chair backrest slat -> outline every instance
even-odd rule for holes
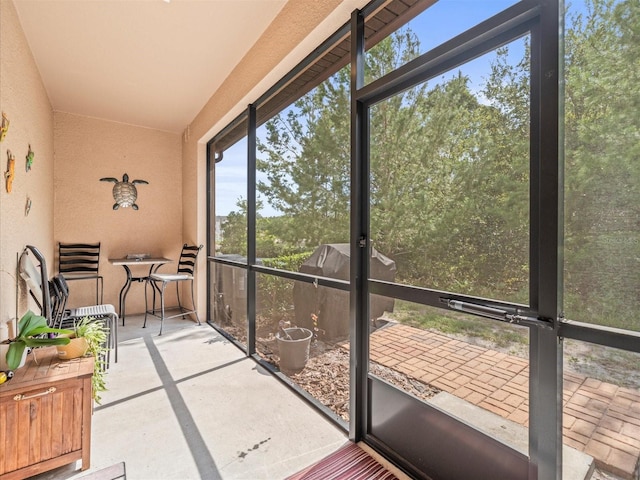
[[[57,274],[51,281],[56,298],[55,304],[52,307],[52,314],[54,321],[54,325],[57,329],[61,326],[66,312],[66,307],[69,295],[69,288],[67,282],[62,274]]]
[[[184,244],[181,253],[178,265],[177,273],[179,274],[183,273],[184,274],[193,275],[195,270],[196,262],[199,251],[203,248],[203,245],[197,246]]]
[[[52,300],[52,319],[51,326],[58,328],[61,326],[64,316],[68,299],[69,293],[68,287],[64,278],[61,274],[57,274],[50,282],[50,289]]]
[[[98,274],[99,269],[100,243],[92,244],[69,244],[59,243],[59,267],[58,271],[61,273],[93,273]]]

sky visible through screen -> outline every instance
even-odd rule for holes
[[[408,23],[404,28],[408,28],[416,34],[420,42],[420,54],[424,53],[518,2],[514,0],[440,0]],[[247,176],[246,172],[247,144],[245,138],[224,152],[224,159],[216,165],[216,216],[226,216],[232,211],[238,211],[237,202],[247,198]],[[456,75],[459,70],[471,80],[469,86],[472,92],[478,92],[490,71],[490,63],[495,57],[495,53],[490,53],[451,71],[441,77],[432,79],[429,86]],[[510,44],[509,52],[516,63],[522,56],[525,42],[521,39]],[[262,217],[276,216],[280,213],[258,196],[258,200],[262,200],[263,208],[258,212]],[[266,181],[266,176],[260,172],[256,172],[258,181]],[[258,138],[264,138],[264,126],[258,129]],[[478,93],[478,97],[481,102],[483,98]]]

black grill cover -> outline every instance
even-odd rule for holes
[[[342,339],[349,336],[349,292],[321,286],[316,287],[311,284],[303,282],[295,282],[293,293],[296,326],[313,329],[312,313],[318,316],[318,328],[324,331],[318,332],[319,337],[329,341]],[[326,244],[318,247],[310,257],[302,265],[299,270],[302,273],[342,280],[349,280],[350,270],[350,244]],[[371,278],[386,281],[395,281],[396,266],[394,261],[372,248],[371,252],[370,271]],[[384,311],[393,311],[394,300],[386,297],[371,295],[370,314],[371,319],[375,319],[381,316]]]

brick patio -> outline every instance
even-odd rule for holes
[[[469,402],[524,426],[528,426],[528,360],[452,339],[444,335],[399,324],[394,324],[374,332],[371,336],[371,359],[379,363],[439,388]],[[565,371],[563,392],[564,410],[563,427],[564,443],[592,456],[600,469],[627,479],[635,478],[640,455],[640,392]]]

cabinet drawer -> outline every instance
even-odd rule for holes
[[[16,391],[3,393],[0,397],[0,475],[77,451],[82,450],[82,414],[86,398],[83,380],[75,379],[35,386]]]

